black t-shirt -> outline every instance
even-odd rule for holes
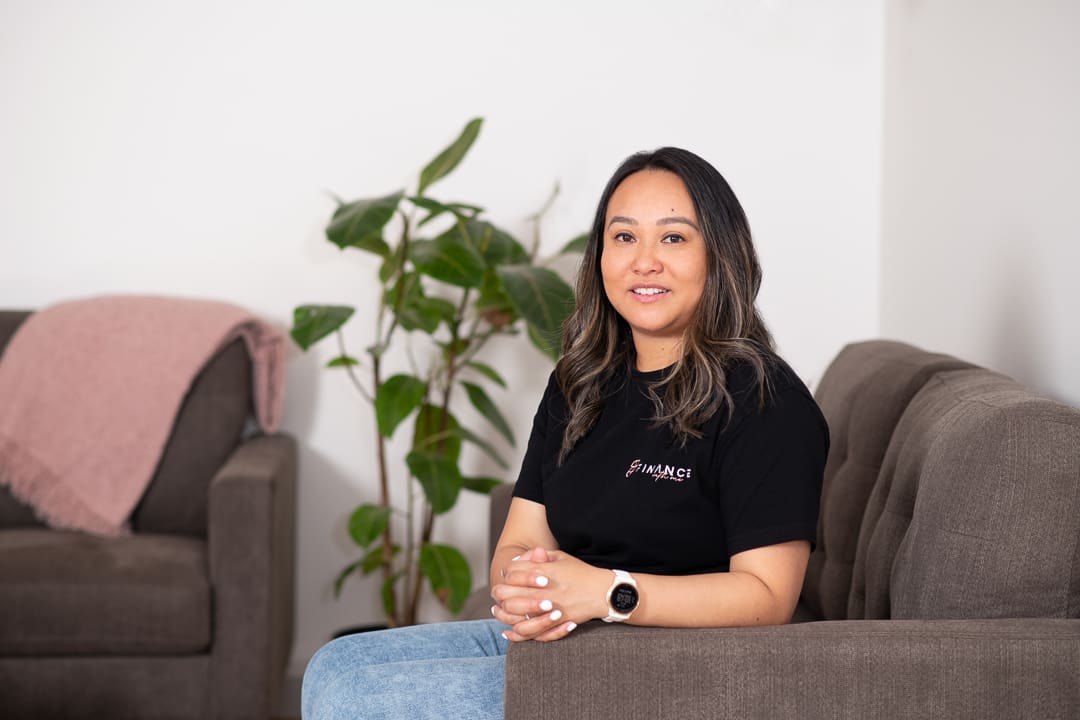
[[[569,408],[552,374],[538,410],[514,495],[545,505],[548,524],[561,550],[595,566],[647,573],[682,575],[729,570],[729,556],[751,549],[793,540],[815,540],[821,482],[829,442],[827,425],[809,390],[786,364],[779,360],[770,372],[772,394],[760,410],[758,386],[750,365],[738,364],[728,374],[728,387],[735,401],[730,423],[725,426],[727,411],[722,409],[705,425],[701,439],[691,439],[682,449],[672,441],[670,431],[653,423],[654,408],[645,388],[667,371],[630,372],[623,382],[613,383],[598,422],[570,453],[562,466],[556,465]]]

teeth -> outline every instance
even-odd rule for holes
[[[636,294],[643,295],[654,295],[664,293],[669,291],[659,288],[637,288],[632,291]]]

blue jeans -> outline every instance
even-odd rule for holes
[[[502,719],[505,659],[509,642],[500,635],[507,627],[494,619],[421,625],[349,635],[331,641],[313,656],[305,671],[302,689],[302,720],[466,718]]]

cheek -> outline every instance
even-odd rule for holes
[[[617,275],[608,258],[608,254],[601,257],[600,264],[601,278],[604,290],[609,299],[611,298],[614,283],[616,279]]]

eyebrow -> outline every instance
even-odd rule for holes
[[[670,216],[658,220],[656,224],[659,225],[684,224],[689,226],[700,232],[700,230],[696,224],[688,218],[681,216]],[[608,222],[608,228],[617,223],[627,224],[633,226],[639,225],[635,219],[623,216],[615,216]]]

